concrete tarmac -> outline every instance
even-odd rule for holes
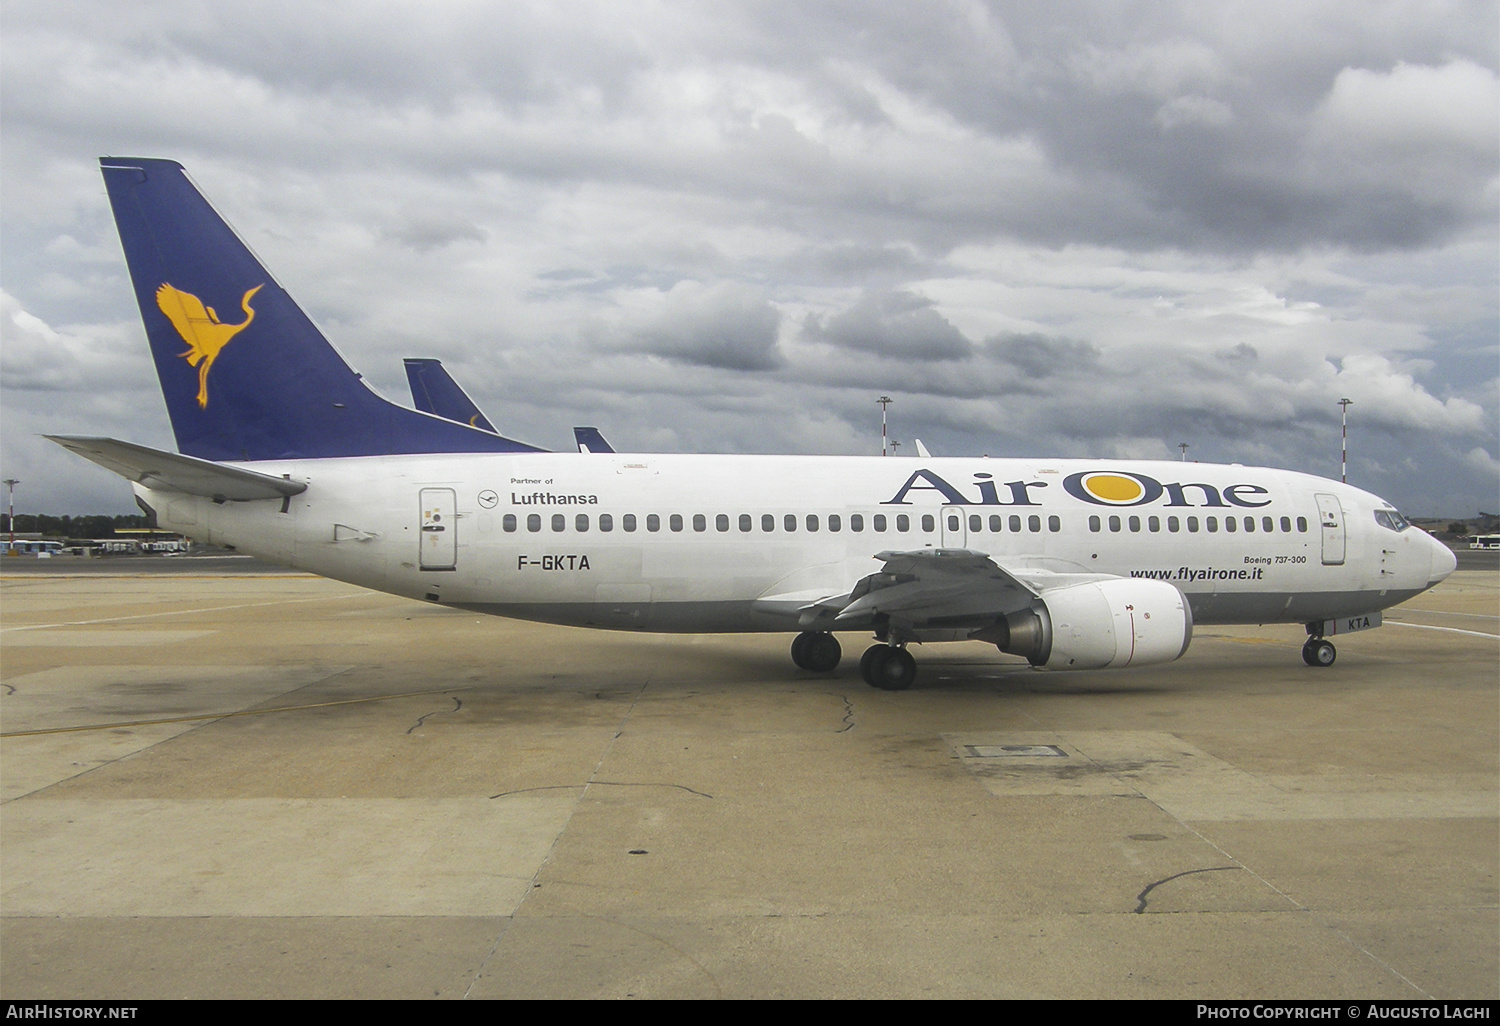
[[[596,632],[487,619],[295,574],[149,572],[0,571],[0,995],[6,998],[459,997],[767,997],[1500,998],[1500,573],[1468,570],[1389,614],[1382,629],[1341,638],[1332,669],[1304,666],[1299,627],[1200,628],[1186,657],[1162,668],[1046,675],[976,642],[918,648],[919,686],[905,694],[873,691],[857,677],[865,637],[844,634],[845,662],[832,677],[793,669],[786,635],[674,637]]]

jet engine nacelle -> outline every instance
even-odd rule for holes
[[[1173,586],[1156,580],[1114,579],[1049,590],[1025,610],[1008,615],[997,630],[1001,651],[1026,657],[1035,666],[1051,669],[1096,669],[1171,662],[1187,651],[1192,632],[1192,614],[1184,595]]]

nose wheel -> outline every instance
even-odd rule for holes
[[[905,648],[880,643],[866,650],[860,661],[861,675],[869,685],[883,690],[898,691],[909,689],[917,676],[915,660]]]
[[[829,672],[835,669],[841,660],[842,652],[839,642],[830,632],[804,631],[795,638],[791,647],[791,657],[795,665],[802,669],[812,672]]]
[[[1302,657],[1307,665],[1315,667],[1328,667],[1334,663],[1337,653],[1334,645],[1326,639],[1314,637],[1307,640],[1302,649]]]

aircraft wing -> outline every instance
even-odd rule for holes
[[[849,601],[837,612],[834,623],[852,626],[883,618],[910,628],[981,628],[993,624],[998,617],[1027,607],[1038,594],[1037,588],[996,564],[987,554],[968,550],[939,548],[905,552],[885,551],[874,557],[884,563],[883,569],[860,580],[849,595]]]
[[[983,552],[941,548],[899,552],[883,551],[874,556],[884,564],[881,570],[858,581],[853,588],[842,592],[811,588],[763,596],[755,602],[758,610],[797,619],[800,627],[813,630],[843,630],[864,628],[881,620],[906,630],[982,630],[1013,613],[1024,610],[1049,591],[1118,578],[1113,575],[1089,573],[1067,562],[1054,569],[1038,565],[1002,568]]]
[[[107,438],[45,435],[49,440],[131,481],[156,489],[163,488],[212,499],[219,502],[285,498],[306,491],[306,483],[224,465],[193,457],[165,452],[141,445]]]
[[[1113,575],[1045,569],[1037,567],[1003,569],[985,553],[968,550],[935,548],[904,552],[884,551],[875,556],[884,563],[883,569],[860,580],[835,616],[834,623],[851,627],[882,619],[908,629],[982,629],[993,625],[998,619],[1027,608],[1051,590],[1116,579]]]

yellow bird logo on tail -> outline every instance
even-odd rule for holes
[[[241,304],[247,318],[239,324],[223,324],[212,307],[206,307],[197,296],[177,289],[164,282],[156,292],[157,304],[190,348],[179,355],[199,370],[199,389],[197,400],[201,408],[206,408],[208,401],[207,382],[209,371],[218,354],[228,342],[251,323],[255,312],[250,305],[250,300],[264,285],[258,285],[244,294]]]

